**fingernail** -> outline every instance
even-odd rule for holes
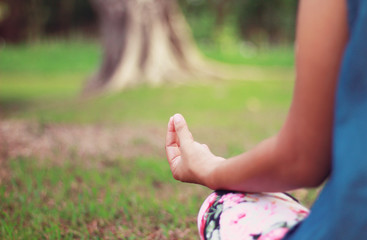
[[[179,114],[175,114],[173,117],[174,123],[176,124],[180,123],[183,119],[181,115]]]

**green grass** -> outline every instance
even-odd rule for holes
[[[86,168],[76,159],[66,160],[61,166],[47,163],[40,164],[36,159],[14,159],[9,163],[12,174],[11,180],[0,187],[0,200],[1,204],[0,221],[0,235],[2,239],[97,239],[104,238],[141,239],[160,229],[162,236],[168,237],[172,230],[181,231],[189,231],[185,239],[194,238],[196,231],[195,225],[191,221],[197,213],[204,191],[196,191],[185,198],[180,193],[171,177],[167,164],[163,164],[162,159],[136,159],[132,161],[117,159],[102,162],[97,159],[101,164]]]
[[[157,88],[151,88],[143,86],[120,93],[106,96],[96,99],[78,99],[79,89],[76,84],[69,80],[63,84],[59,82],[51,84],[45,84],[34,81],[30,84],[3,84],[2,88],[1,101],[4,106],[5,113],[14,118],[32,118],[49,122],[75,122],[79,123],[102,122],[111,122],[115,123],[136,121],[144,123],[151,122],[165,122],[169,116],[176,112],[186,113],[196,124],[202,124],[203,117],[209,118],[214,125],[227,125],[234,116],[250,111],[261,112],[282,109],[288,104],[291,96],[291,83],[287,81],[235,81],[213,85],[172,87],[168,86]],[[219,113],[226,114],[220,117],[214,117]],[[251,104],[257,106],[251,108]],[[22,111],[16,111],[17,107]]]
[[[81,41],[56,41],[49,42],[45,42],[28,45],[4,45],[0,47],[0,73],[24,73],[29,74],[34,73],[42,75],[47,74],[57,74],[89,72],[98,66],[99,60],[101,55],[97,43]]]
[[[250,46],[235,44],[232,47],[231,45],[224,47],[215,47],[208,45],[198,45],[203,54],[209,58],[222,62],[239,65],[259,66],[266,67],[270,66],[281,67],[292,67],[294,64],[294,52],[293,48],[288,46],[268,47],[259,48],[254,46]]]
[[[49,73],[53,74],[76,73],[82,72],[87,73],[93,72],[100,62],[101,52],[98,43],[85,41],[52,41],[48,42],[43,42],[30,45],[4,45],[0,46],[0,73],[37,73],[42,75]],[[292,67],[294,63],[293,54],[293,46],[254,48],[256,47],[242,46],[238,44],[231,44],[225,47],[203,44],[197,45],[204,55],[212,59],[231,64],[242,64],[256,66]]]
[[[157,135],[162,135],[169,117],[176,112],[181,112],[186,116],[195,137],[210,146],[214,153],[230,156],[250,148],[262,139],[275,133],[280,127],[285,117],[290,103],[293,85],[293,57],[291,48],[264,51],[246,58],[234,50],[222,51],[201,46],[202,51],[211,58],[233,64],[245,64],[260,73],[246,79],[231,79],[209,83],[193,83],[178,86],[168,85],[153,88],[143,86],[93,99],[81,99],[80,93],[83,83],[97,68],[101,54],[95,42],[51,42],[46,44],[3,47],[0,51],[0,117],[2,121],[18,122],[34,122],[40,127],[33,129],[34,137],[44,137],[42,126],[93,126],[127,126],[137,131],[148,127],[157,129]],[[0,239],[197,239],[197,234],[195,218],[201,203],[209,191],[201,187],[179,183],[173,180],[163,153],[163,142],[158,154],[149,148],[144,148],[150,140],[137,136],[131,144],[142,148],[145,154],[126,157],[111,157],[104,154],[82,157],[76,153],[80,150],[78,144],[62,159],[42,158],[36,155],[13,157],[8,154],[2,167],[8,173],[0,176]],[[314,190],[302,199],[309,205],[315,194]],[[55,157],[62,149],[62,145],[57,149],[49,149]]]

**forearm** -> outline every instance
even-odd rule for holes
[[[261,191],[266,191],[273,187],[274,182],[274,175],[279,172],[279,176],[282,172],[277,170],[274,171],[274,167],[280,168],[273,162],[274,154],[276,143],[276,136],[264,141],[249,151],[228,159],[222,162],[218,162],[213,170],[208,177],[207,184],[209,188],[254,192]]]
[[[221,189],[242,191],[251,192],[272,192],[285,191],[302,187],[311,187],[316,186],[322,182],[327,176],[330,169],[330,159],[328,155],[325,159],[322,155],[316,156],[311,152],[302,152],[305,150],[297,148],[297,142],[292,142],[280,134],[265,140],[249,151],[221,162],[217,162],[211,173],[209,174],[205,183],[210,189]],[[313,164],[318,162],[314,159],[307,161],[311,157],[320,159],[318,164]],[[328,150],[322,151],[327,152]]]

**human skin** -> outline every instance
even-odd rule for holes
[[[301,0],[299,6],[296,37],[296,80],[292,102],[285,122],[280,130],[276,135],[261,142],[254,148],[237,156],[227,159],[215,156],[205,144],[200,144],[194,140],[182,115],[176,114],[169,120],[166,139],[166,154],[174,178],[180,181],[201,184],[214,190],[222,189],[252,192],[266,191],[271,192],[284,191],[302,187],[313,187],[322,183],[330,173],[331,167],[331,155],[332,133],[335,93],[341,60],[348,37],[346,0]]]

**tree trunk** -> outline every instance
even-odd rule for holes
[[[200,68],[202,61],[195,45],[183,16],[174,0],[91,0],[99,18],[104,52],[103,60],[99,70],[87,83],[85,90],[86,93],[90,93],[104,91],[119,90],[136,84],[145,83],[155,85],[170,81],[182,81],[192,77],[200,72]]]

